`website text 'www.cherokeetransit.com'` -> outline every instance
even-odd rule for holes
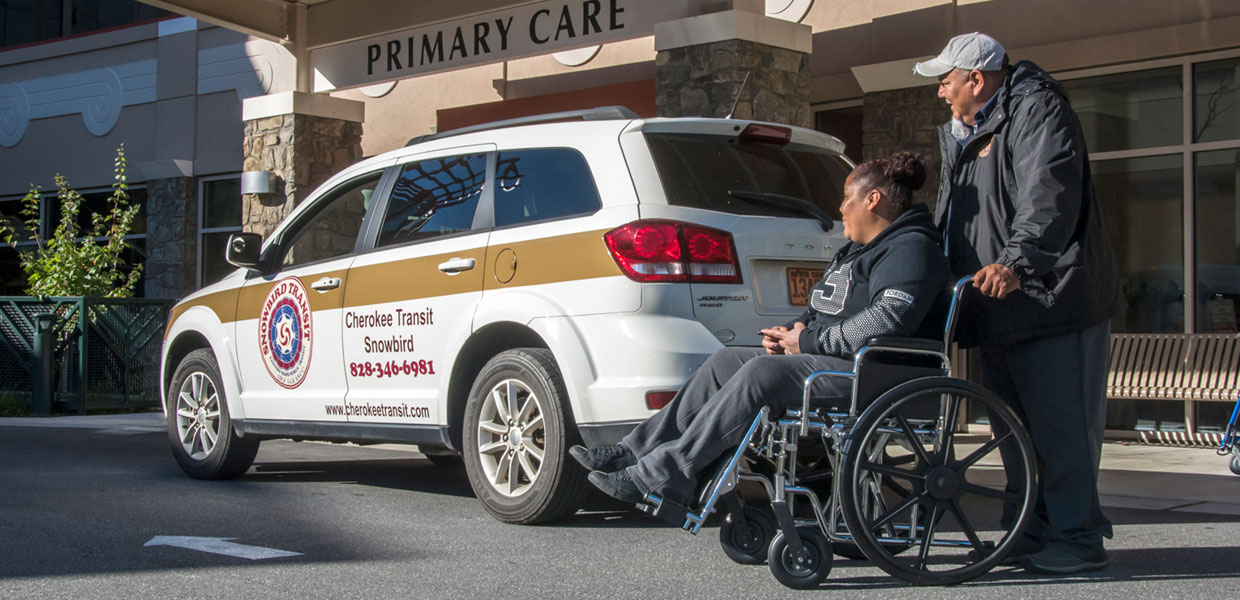
[[[363,417],[388,417],[418,419],[426,419],[431,417],[431,410],[426,407],[410,406],[406,404],[397,405],[362,403],[360,404],[334,405],[325,405],[326,414],[330,416]]]

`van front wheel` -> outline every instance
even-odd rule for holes
[[[465,468],[472,488],[486,510],[500,521],[517,524],[539,524],[557,520],[575,513],[588,488],[585,484],[585,472],[566,452],[578,439],[562,377],[550,351],[540,348],[519,348],[500,353],[487,362],[473,384],[466,406],[463,430]]]
[[[259,446],[259,440],[237,436],[230,419],[227,400],[216,360],[210,349],[198,349],[188,354],[177,367],[173,376],[167,399],[167,427],[172,453],[183,471],[192,478],[212,480],[233,479],[245,473],[253,463]]]

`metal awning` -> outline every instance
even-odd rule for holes
[[[323,92],[380,83],[456,68],[602,44],[652,34],[656,25],[700,14],[704,0],[664,0],[646,5],[646,0],[456,0],[452,2],[414,0],[140,0],[151,5],[283,45],[296,59],[296,92]]]

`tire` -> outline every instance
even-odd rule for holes
[[[466,405],[463,432],[465,468],[472,488],[485,509],[499,521],[516,524],[541,524],[565,518],[576,511],[588,491],[586,471],[569,456],[568,448],[580,442],[560,372],[549,349],[519,348],[500,353],[487,362],[475,380]]]
[[[842,479],[841,510],[854,542],[871,561],[893,576],[915,585],[947,585],[965,582],[988,572],[1016,545],[1034,507],[1037,486],[1033,446],[1021,420],[1007,404],[987,390],[970,382],[944,377],[928,377],[904,383],[883,394],[859,417],[846,442],[841,470]],[[941,423],[954,423],[959,411],[971,402],[984,408],[991,422],[1009,431],[1001,440],[991,440],[964,455],[957,452],[954,431]],[[993,478],[1006,472],[985,467],[973,470],[981,459],[998,456],[1009,470],[1001,483]],[[907,539],[912,550],[899,558],[881,539]],[[918,422],[905,416],[939,414],[939,421]],[[876,482],[881,486],[881,496],[872,494]],[[892,457],[873,461],[876,456]]]
[[[1233,447],[1232,454],[1229,466],[1230,469],[1233,474],[1240,475],[1240,447]]]
[[[778,532],[772,541],[768,553],[768,565],[772,574],[781,584],[794,589],[807,589],[817,587],[829,575],[833,562],[833,558],[830,543],[817,527],[805,526],[796,528],[806,555],[795,558],[783,532]]]
[[[210,349],[198,349],[188,354],[175,369],[168,395],[167,420],[168,435],[174,458],[185,473],[194,479],[215,480],[235,479],[245,473],[253,463],[259,446],[258,439],[239,437],[232,426],[228,410],[228,404],[216,359]]]
[[[748,565],[757,565],[766,561],[769,545],[775,535],[777,529],[773,516],[762,510],[752,507],[747,507],[742,510],[746,521],[746,527],[738,526],[730,513],[725,519],[719,530],[720,543],[725,555],[736,563]]]

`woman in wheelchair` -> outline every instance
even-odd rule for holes
[[[805,378],[816,371],[846,371],[852,368],[854,354],[876,336],[941,337],[940,320],[928,317],[949,280],[940,236],[925,205],[913,202],[913,193],[925,183],[925,165],[918,156],[905,152],[863,163],[846,179],[841,210],[845,236],[850,240],[836,254],[821,281],[813,288],[807,310],[792,322],[763,330],[763,348],[731,347],[718,350],[690,378],[667,406],[637,427],[617,445],[595,448],[573,447],[569,453],[591,472],[588,480],[609,496],[639,504],[650,494],[684,504],[694,495],[703,471],[740,444],[759,410],[765,406],[776,418],[792,406],[799,407]],[[851,383],[835,380],[819,385],[843,400],[851,395]]]
[[[614,446],[569,449],[572,456],[590,471],[589,481],[602,491],[696,534],[720,502],[728,513],[718,532],[726,556],[742,564],[766,563],[779,582],[798,589],[817,586],[830,572],[834,555],[868,559],[887,572],[913,584],[953,584],[973,579],[1010,560],[1034,509],[1037,484],[1034,450],[1022,420],[1008,404],[980,386],[951,376],[950,345],[962,295],[970,288],[968,277],[956,283],[949,311],[939,311],[949,274],[938,233],[925,206],[913,203],[913,193],[924,183],[925,165],[913,154],[899,152],[891,157],[864,162],[846,179],[841,210],[847,243],[838,251],[811,295],[808,309],[793,322],[763,330],[763,348],[725,348],[715,353],[693,374],[669,404]],[[993,426],[994,438],[957,440],[957,426],[967,411],[977,411]],[[770,504],[762,503],[752,486],[743,494],[741,484],[759,487]]]

